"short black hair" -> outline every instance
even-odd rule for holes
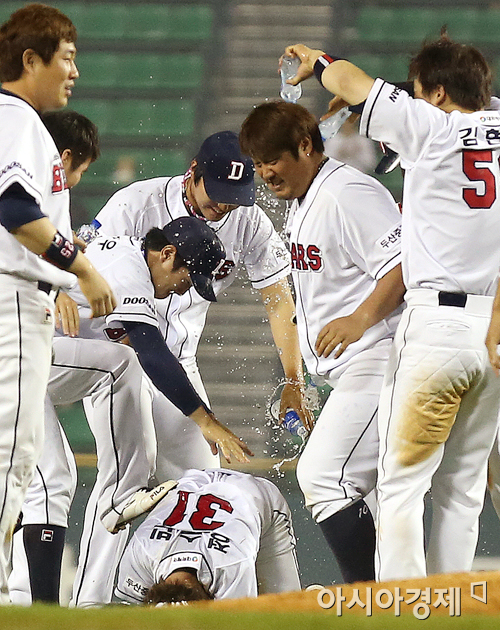
[[[70,150],[72,155],[71,166],[74,170],[89,159],[93,162],[99,157],[100,151],[98,130],[95,124],[83,115],[71,110],[66,110],[62,111],[55,111],[42,114],[41,118],[52,137],[60,154],[66,149]]]
[[[143,245],[146,256],[148,251],[153,251],[158,252],[168,245],[172,244],[167,238],[164,233],[160,228],[154,227],[148,231],[144,239],[144,245]],[[173,267],[174,271],[183,266],[186,266],[185,262],[178,252],[176,252]]]
[[[154,605],[160,603],[178,603],[194,601],[211,600],[215,598],[207,591],[200,582],[192,586],[184,583],[171,583],[167,582],[163,579],[150,587],[144,598],[144,605]]]
[[[424,43],[421,49],[411,60],[409,68],[409,79],[418,79],[422,87],[424,94],[430,94],[441,84],[454,103],[467,110],[475,111],[483,109],[489,105],[491,97],[491,85],[492,79],[490,67],[481,52],[473,46],[462,44],[452,41],[443,26],[440,38],[436,41]]]

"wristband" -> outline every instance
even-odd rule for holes
[[[54,236],[53,240],[49,247],[43,255],[41,256],[46,260],[52,264],[63,269],[67,269],[71,266],[77,255],[78,250],[72,242],[67,239],[58,231],[57,231]]]
[[[333,56],[326,54],[322,54],[316,61],[313,68],[314,73],[318,81],[322,84],[321,78],[324,70],[332,63],[338,60],[344,60],[344,58]]]

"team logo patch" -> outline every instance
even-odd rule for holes
[[[63,192],[67,187],[67,183],[64,168],[60,161],[53,164],[53,174],[52,193],[57,194]]]
[[[213,276],[215,280],[221,280],[227,277],[232,271],[235,267],[235,263],[230,260],[223,260],[213,272]]]

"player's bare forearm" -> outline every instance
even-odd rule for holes
[[[116,306],[116,299],[111,288],[107,282],[97,271],[83,253],[79,251],[75,259],[68,270],[77,276],[80,287],[92,310],[92,317],[98,317],[110,314]]]
[[[305,387],[301,356],[296,324],[294,323],[295,311],[295,306],[287,278],[283,279],[274,284],[261,290],[261,296],[267,312],[273,337],[284,371],[286,382],[281,395],[280,412],[280,418],[283,419],[287,409],[293,408],[299,415],[306,427],[313,428],[313,416],[310,410],[306,407],[304,393]]]
[[[321,81],[325,89],[345,100],[348,104],[353,105],[363,102],[367,97],[375,80],[368,76],[363,70],[346,60],[338,60],[326,67],[322,74]],[[312,76],[314,65],[318,58],[325,53],[317,49],[312,49],[302,44],[298,44],[286,47],[285,55],[300,57],[301,62],[296,77],[287,82],[296,84]]]
[[[351,315],[333,320],[326,325],[319,333],[316,343],[316,350],[319,356],[327,357],[335,350],[334,358],[340,357],[347,347],[360,339],[366,330],[388,316],[402,303],[405,290],[402,277],[401,265],[397,265],[377,282],[375,289],[368,297]]]
[[[497,288],[497,290],[492,311],[492,315],[485,342],[486,344],[490,362],[497,376],[500,374],[500,357],[498,353],[498,347],[500,343],[500,283]]]
[[[45,217],[24,224],[12,230],[11,234],[25,247],[34,253],[40,255],[47,251],[51,244],[57,231],[55,227],[47,217]]]
[[[79,334],[79,311],[76,303],[70,296],[63,292],[60,292],[56,300],[55,310],[56,322],[56,327],[63,330],[62,331],[66,336],[75,337]]]
[[[212,452],[217,455],[217,446],[221,450],[223,455],[228,463],[231,463],[233,455],[240,463],[249,463],[249,456],[253,456],[253,453],[243,441],[232,433],[227,427],[218,421],[213,413],[207,412],[203,406],[201,406],[193,412],[190,417],[200,428],[205,438],[212,446]]]

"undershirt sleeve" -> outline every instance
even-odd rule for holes
[[[18,183],[14,183],[8,187],[0,197],[0,223],[10,232],[21,226],[31,222],[45,217],[35,199]]]

